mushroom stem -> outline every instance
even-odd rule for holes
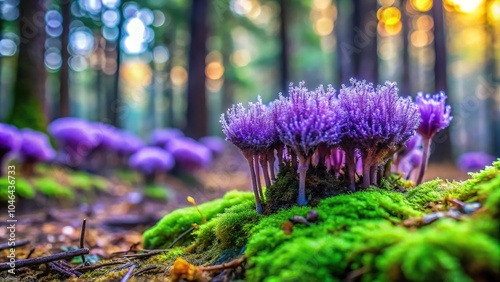
[[[271,184],[269,173],[268,162],[267,157],[267,153],[263,153],[259,155],[260,159],[260,163],[262,167],[263,171],[264,178],[266,186],[266,188],[270,186]]]
[[[254,167],[254,163],[253,156],[249,154],[245,154],[245,156],[247,159],[250,169],[252,182],[252,186],[254,194],[256,206],[256,209],[257,213],[261,214],[262,212],[262,206],[260,200],[259,192],[257,187],[256,178]]]
[[[309,158],[307,158],[303,156],[299,156],[299,162],[297,172],[299,175],[299,185],[298,198],[297,203],[302,206],[307,204],[307,202],[305,192],[305,188],[306,174],[308,169],[309,163]]]
[[[259,160],[259,156],[258,154],[253,156],[254,162],[254,164],[255,174],[258,192],[260,199],[263,199],[262,187],[260,173]]]
[[[274,150],[271,150],[267,155],[267,159],[271,176],[272,183],[273,182],[277,181],[276,180],[275,172],[274,167],[275,159]]]
[[[355,182],[355,176],[356,166],[354,149],[346,149],[345,152],[347,173],[349,178],[350,184],[349,189],[350,187],[351,192],[355,192],[356,191]]]
[[[422,161],[418,178],[416,184],[417,185],[421,184],[428,164],[430,153],[431,138],[423,138],[422,143],[423,148],[423,152]]]
[[[363,182],[362,186],[364,190],[365,189],[369,187],[371,182],[370,179],[370,172],[371,170],[370,159],[368,155],[364,155],[363,157],[362,155],[362,160],[363,172],[362,170],[363,178]]]
[[[377,178],[378,166],[376,164],[372,164],[370,168],[370,184],[373,185],[377,185]]]

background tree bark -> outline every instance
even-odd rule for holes
[[[191,40],[189,50],[189,68],[188,72],[186,125],[184,130],[189,137],[198,138],[208,135],[208,119],[207,102],[205,82],[206,81],[205,70],[205,60],[207,52],[206,44],[208,35],[208,25],[207,14],[210,0],[193,0],[191,7]]]
[[[7,121],[21,128],[27,127],[42,131],[46,131],[45,100],[45,84],[47,75],[44,64],[45,22],[44,18],[46,6],[44,0],[33,0],[31,1],[20,1],[19,8],[20,18],[19,16],[20,39],[16,80],[14,87],[14,97],[11,111]]]
[[[447,93],[448,88],[447,85],[447,63],[446,40],[446,36],[444,24],[444,19],[443,0],[433,1],[432,15],[434,22],[434,42],[433,40],[435,55],[434,73],[435,75],[435,92],[443,91]],[[431,160],[441,162],[453,160],[451,139],[449,127],[440,132],[433,138],[434,148],[431,156]],[[448,96],[447,104],[453,103],[452,99]]]
[[[70,4],[72,3],[68,0],[61,1],[62,21],[62,26],[63,30],[61,36],[61,55],[62,63],[60,71],[59,111],[59,117],[66,117],[70,115],[69,78],[69,63],[68,61],[70,56],[68,50],[69,36],[69,32],[71,17]]]
[[[280,78],[281,86],[281,92],[286,93],[290,84],[288,70],[289,68],[288,63],[289,53],[289,49],[287,37],[287,3],[285,3],[285,0],[279,0],[280,10],[280,45],[281,49],[280,60],[280,72],[281,76]]]

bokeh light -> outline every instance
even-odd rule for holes
[[[475,11],[478,7],[484,3],[484,0],[447,0],[448,4],[454,7],[455,10],[461,12],[466,13],[470,13]]]
[[[55,37],[57,37],[61,35],[63,30],[62,25],[62,20],[63,20],[62,16],[59,11],[53,10],[49,10],[46,14],[45,16],[46,26],[45,28],[48,36]]]
[[[215,80],[219,79],[223,76],[224,72],[224,66],[219,62],[210,62],[206,67],[206,68],[205,72],[208,79]]]
[[[333,30],[334,26],[333,20],[334,19],[330,18],[323,17],[316,20],[314,27],[315,32],[319,35],[322,36],[330,35]]]
[[[149,65],[143,62],[144,61],[135,60],[133,61],[125,62],[120,69],[120,74],[125,83],[131,86],[138,87],[144,87],[148,86],[151,82],[152,78],[152,71]]]
[[[186,70],[184,67],[180,66],[176,66],[172,68],[170,75],[170,79],[175,86],[181,86],[187,82],[188,75]]]
[[[12,56],[16,54],[17,50],[17,45],[14,41],[14,40],[8,38],[4,38],[0,40],[0,55],[3,56]]]
[[[492,2],[489,7],[488,18],[489,22],[494,23],[500,22],[500,1],[494,1],[496,2]]]
[[[19,11],[18,6],[19,0],[4,0],[0,11],[1,13],[1,18],[2,18],[7,21],[12,21],[16,20],[19,16]]]
[[[44,60],[46,68],[51,71],[56,71],[60,68],[62,64],[62,60],[61,55],[59,49],[53,48],[49,48],[45,53],[45,58]]]
[[[411,0],[410,3],[413,8],[418,11],[423,12],[429,11],[431,9],[433,5],[433,1],[431,0]],[[440,1],[442,0],[438,0]],[[469,0],[465,0],[467,1]]]
[[[118,11],[116,10],[107,10],[102,13],[102,21],[105,26],[110,27],[114,27],[118,25],[120,19],[120,15]]]
[[[91,52],[94,47],[94,38],[92,32],[89,28],[85,27],[80,27],[71,33],[70,38],[69,47],[70,45],[70,52],[75,55],[87,55]]]
[[[242,49],[235,51],[231,56],[231,60],[234,65],[238,67],[243,67],[249,64],[251,60],[251,56],[250,52],[246,49]]]

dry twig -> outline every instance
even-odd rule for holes
[[[17,268],[46,264],[50,262],[71,258],[77,256],[84,254],[89,254],[89,249],[87,248],[77,250],[59,253],[43,257],[27,259],[20,260],[16,261],[15,266]],[[6,262],[7,263],[0,263],[0,272],[7,270],[11,268],[10,263]]]

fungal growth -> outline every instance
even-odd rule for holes
[[[28,129],[22,129],[20,133],[21,139],[21,145],[19,149],[19,153],[22,163],[22,170],[24,174],[30,176],[34,174],[34,168],[35,164],[39,162],[43,162],[52,160],[55,156],[55,151],[51,146],[48,139],[47,135],[43,133]]]
[[[325,89],[321,86],[312,91],[307,89],[304,82],[290,86],[287,96],[281,95],[266,108],[259,96],[257,103],[249,103],[247,109],[241,104],[233,105],[221,119],[222,129],[227,139],[241,150],[249,163],[257,211],[261,212],[264,199],[260,182],[260,170],[269,191],[281,184],[280,197],[291,200],[284,189],[296,189],[296,204],[306,205],[317,187],[308,187],[309,171],[321,179],[310,182],[315,186],[326,181],[342,183],[342,187],[336,193],[366,189],[371,185],[378,186],[382,180],[397,172],[401,178],[414,180],[418,171],[420,180],[425,170],[429,152],[427,147],[435,133],[447,126],[451,118],[449,114],[450,108],[444,104],[446,97],[443,93],[433,96],[419,94],[416,104],[409,98],[399,97],[396,83],[390,82],[376,86],[370,83],[351,79],[350,85],[341,87],[338,96],[331,85]],[[275,175],[274,166],[276,156],[281,172]],[[297,171],[296,180],[287,176],[292,171]],[[271,199],[266,199],[268,204]]]
[[[143,174],[146,184],[153,184],[158,176],[159,175],[168,171],[172,169],[175,163],[174,159],[170,153],[160,148],[154,147],[143,147],[131,156],[129,160],[129,165],[134,169]]]
[[[16,127],[6,124],[0,123],[0,166],[1,164],[0,172],[0,176],[2,176],[4,172],[6,166],[4,162],[10,153],[16,152],[20,145],[20,138],[19,133]]]
[[[451,107],[445,104],[447,97],[443,91],[434,95],[419,93],[417,94],[416,101],[420,114],[421,122],[417,130],[417,131],[422,137],[423,153],[421,167],[417,181],[417,185],[422,182],[428,164],[431,142],[436,133],[449,126],[452,116],[450,116]]]

